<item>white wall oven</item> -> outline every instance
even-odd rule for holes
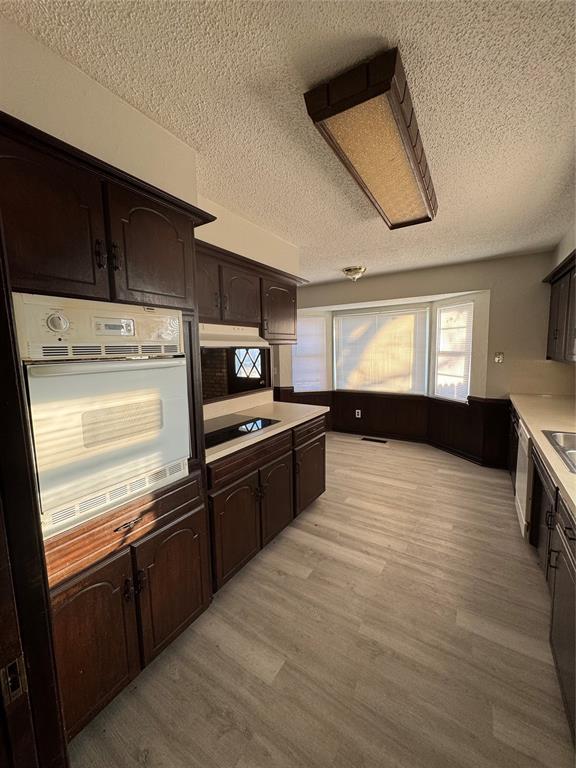
[[[186,361],[184,355],[181,312],[171,310],[21,294],[13,294],[19,350],[26,376],[44,538],[49,537],[187,475],[190,450]]]

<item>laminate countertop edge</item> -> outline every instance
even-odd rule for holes
[[[274,401],[274,402],[241,411],[231,416],[237,416],[239,420],[245,417],[277,419],[278,423],[265,428],[257,433],[240,437],[206,450],[206,463],[208,464],[245,448],[250,447],[261,441],[330,412],[330,408],[326,406],[307,405]]]
[[[509,396],[515,409],[528,431],[538,453],[558,488],[564,501],[576,518],[576,474],[572,473],[552,445],[543,430],[572,432],[576,431],[576,400],[570,396],[552,396],[513,394]]]

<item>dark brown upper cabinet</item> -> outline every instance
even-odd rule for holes
[[[264,338],[270,341],[280,343],[295,343],[297,339],[297,317],[296,284],[276,280],[262,279],[262,324]]]
[[[147,664],[208,606],[211,593],[206,514],[203,508],[188,514],[171,524],[133,544],[134,562],[136,570],[135,588],[138,595],[142,656],[143,665]]]
[[[196,240],[196,284],[199,321],[209,323],[232,323],[261,326],[262,335],[272,343],[296,343],[297,286],[305,281],[208,243]]]
[[[555,360],[561,362],[576,362],[576,292],[576,251],[572,253],[546,277],[545,282],[551,283],[550,304],[547,347],[547,359]]]
[[[199,318],[204,322],[209,322],[218,323],[222,318],[222,305],[220,283],[220,265],[213,257],[200,250],[197,250],[196,257],[196,282],[198,309]]]
[[[260,324],[261,314],[260,278],[258,274],[232,265],[222,265],[221,270],[222,300],[222,321],[252,324]]]
[[[569,295],[567,318],[565,349],[565,359],[570,362],[576,362],[576,269],[573,269],[570,274]]]
[[[111,238],[109,256],[113,279],[114,298],[124,301],[182,308],[192,307],[194,299],[193,282],[193,227],[190,218],[176,210],[132,189],[116,184],[108,184],[107,188]]]
[[[105,228],[100,177],[96,174],[70,163],[52,157],[29,146],[0,135],[0,215],[13,288],[22,291],[64,294],[81,297],[108,299],[110,294],[106,256]]]
[[[66,731],[69,738],[76,734],[83,726],[138,674],[140,667],[137,624],[130,552],[126,549],[84,572],[52,592],[52,614],[54,647],[61,692]]]
[[[193,228],[214,220],[213,216],[7,115],[0,113],[0,213],[13,290],[95,299],[115,300],[194,310],[194,296]]]

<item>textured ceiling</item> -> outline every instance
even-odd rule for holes
[[[229,0],[222,2],[100,2],[20,1],[0,3],[0,10],[86,73],[195,148],[199,154],[199,188],[204,194],[301,247],[302,274],[313,280],[339,279],[339,268],[362,261],[372,273],[454,262],[554,246],[573,222],[574,210],[574,7],[573,2],[525,0],[518,2],[417,2],[314,2]],[[398,45],[401,51],[439,203],[435,222],[390,232],[309,121],[301,94],[312,86],[384,48]]]

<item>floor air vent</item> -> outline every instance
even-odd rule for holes
[[[371,442],[381,443],[384,444],[388,442],[388,440],[386,439],[380,438],[366,437],[362,437],[361,440]]]

